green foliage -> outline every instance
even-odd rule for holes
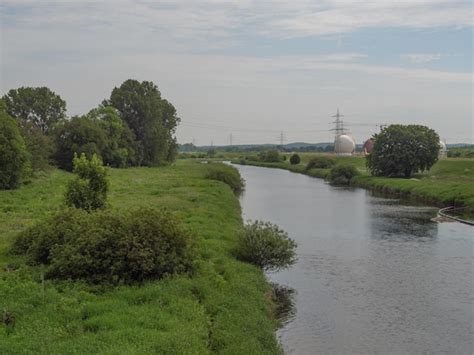
[[[23,122],[20,127],[21,133],[25,141],[27,149],[31,157],[31,166],[34,171],[40,170],[44,171],[50,168],[51,158],[54,152],[54,142],[50,135],[46,135],[39,127],[30,122]]]
[[[397,177],[402,177],[409,178],[414,173],[421,172],[425,170],[429,170],[433,164],[437,162],[440,147],[438,134],[433,130],[425,126],[417,125],[391,125],[382,129],[380,133],[374,135],[374,147],[372,153],[367,156],[367,167],[371,174],[376,176]]]
[[[107,170],[103,165],[101,160],[94,154],[90,160],[83,154],[79,157],[76,155],[73,160],[74,168],[73,172],[77,175],[75,178],[68,183],[67,190],[65,195],[66,203],[69,207],[79,208],[89,212],[96,209],[104,208],[106,204],[107,195],[109,184],[107,176]]]
[[[5,101],[8,113],[13,117],[17,119],[22,123],[30,123],[40,129],[43,133],[48,134],[54,127],[57,123],[66,118],[66,103],[61,97],[46,87],[21,87],[21,88],[9,90],[7,94],[2,97]]]
[[[12,189],[18,187],[24,177],[27,176],[30,170],[30,157],[27,151],[24,139],[21,135],[17,123],[14,119],[9,116],[5,111],[0,109],[0,189]]]
[[[87,354],[137,353],[188,354],[225,353],[229,354],[280,353],[274,331],[275,327],[270,300],[270,289],[262,272],[249,264],[238,261],[233,255],[242,221],[239,202],[228,187],[204,178],[209,164],[197,164],[191,161],[179,160],[176,164],[155,168],[109,169],[109,175],[113,191],[108,198],[116,211],[134,210],[139,207],[160,206],[179,216],[196,241],[198,255],[192,276],[185,274],[132,286],[107,287],[51,279],[46,279],[43,289],[40,279],[41,266],[25,266],[25,257],[9,254],[11,243],[19,232],[49,218],[63,208],[63,193],[71,174],[53,168],[20,189],[0,191],[0,270],[6,270],[8,265],[16,265],[16,271],[0,272],[0,317],[4,307],[15,316],[15,326],[10,336],[0,323],[0,353],[11,354],[31,353],[58,354],[68,353]]]
[[[177,146],[176,142],[173,136],[180,119],[177,117],[176,110],[172,104],[161,97],[161,93],[153,82],[146,81],[140,82],[136,80],[128,79],[118,88],[114,88],[109,101],[105,103],[112,106],[119,111],[122,118],[132,130],[143,147],[143,164],[151,166],[159,165],[168,162],[175,157]]]
[[[114,108],[101,106],[101,107],[91,110],[86,116],[74,117],[60,125],[55,130],[54,135],[56,146],[56,150],[54,157],[59,167],[68,171],[72,170],[72,160],[75,154],[79,155],[83,153],[90,158],[94,154],[100,156],[106,165],[114,167],[124,167],[140,165],[141,161],[142,149],[140,143],[136,141],[134,134],[122,120]]]
[[[291,266],[296,260],[296,242],[289,238],[287,233],[282,230],[277,226],[269,222],[257,221],[245,225],[244,229],[239,238],[239,242],[237,250],[238,257],[242,260],[253,264],[265,271],[277,271]]]
[[[447,153],[447,156],[451,158],[474,158],[474,145],[470,145],[468,146],[450,148]]]
[[[290,158],[290,164],[293,165],[297,165],[299,164],[301,160],[299,155],[297,154],[293,154]]]
[[[322,156],[316,156],[310,159],[306,166],[306,171],[308,171],[312,169],[325,169],[332,168],[335,164],[336,166],[336,160],[333,158],[321,155]]]
[[[265,162],[278,162],[281,160],[280,157],[278,150],[272,149],[274,150],[270,150],[262,152],[259,153],[259,157],[260,161]]]
[[[355,166],[346,164],[340,164],[342,165],[337,165],[331,169],[329,173],[328,178],[331,184],[336,185],[349,185],[353,177],[359,175],[359,172]]]
[[[244,188],[245,184],[244,180],[241,177],[237,169],[231,166],[220,163],[213,163],[209,164],[209,168],[207,173],[206,178],[223,182],[229,186],[234,192],[239,192]]]
[[[86,280],[93,283],[129,283],[142,282],[148,279],[159,279],[166,275],[190,271],[192,265],[193,253],[191,238],[178,221],[169,213],[151,209],[142,208],[128,213],[116,213],[105,211],[89,214],[80,210],[72,209],[61,212],[50,219],[31,228],[22,233],[15,242],[13,250],[18,253],[26,254],[32,264],[47,264],[46,276],[51,278],[80,280]]]

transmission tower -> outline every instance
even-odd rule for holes
[[[230,147],[231,146],[233,145],[233,135],[232,132],[229,136]]]
[[[281,131],[281,132],[278,138],[277,138],[279,141],[281,146],[283,146],[283,145],[286,140],[285,136],[283,131]]]
[[[330,131],[335,131],[335,136],[337,137],[341,135],[346,133],[346,129],[344,127],[344,121],[340,118],[345,116],[339,113],[339,109],[338,107],[336,115],[331,116],[336,118],[336,120],[332,122],[335,123],[335,127]]]

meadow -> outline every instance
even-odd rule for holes
[[[110,209],[123,210],[140,206],[152,206],[166,209],[177,215],[197,240],[199,254],[193,275],[175,276],[134,286],[94,286],[79,282],[41,280],[41,267],[29,267],[22,258],[8,253],[12,242],[19,232],[63,208],[66,182],[73,178],[71,174],[54,169],[35,178],[28,184],[16,190],[0,191],[0,310],[3,314],[3,322],[0,326],[0,354],[50,353],[73,354],[94,353],[109,354],[130,353],[197,354],[216,353],[239,354],[273,354],[281,352],[274,333],[276,324],[270,286],[261,270],[251,265],[238,261],[233,254],[237,236],[242,226],[239,202],[231,188],[222,182],[206,179],[210,165],[194,161],[179,160],[175,165],[157,168],[110,169],[111,188],[109,197]]]
[[[389,195],[414,200],[441,207],[453,206],[464,207],[469,215],[474,215],[474,159],[462,158],[450,158],[438,161],[430,170],[414,175],[411,179],[399,178],[387,178],[370,176],[366,169],[365,156],[336,156],[332,155],[338,164],[350,164],[356,166],[360,174],[351,181],[351,185],[369,189]],[[293,172],[300,173],[325,179],[330,169],[316,169],[306,170],[306,165],[311,158],[317,155],[313,153],[300,153],[301,164],[291,165],[289,161],[291,154],[285,153],[286,160],[278,162],[269,163],[245,159],[245,156],[241,156],[237,159],[231,160],[235,163],[285,169]]]

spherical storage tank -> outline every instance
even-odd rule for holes
[[[447,148],[446,144],[442,141],[439,142],[440,147],[438,157],[439,159],[443,159],[447,157]]]
[[[355,142],[353,138],[348,135],[343,134],[336,137],[335,144],[335,150],[336,154],[341,155],[350,155],[354,152],[355,148]]]
[[[373,149],[374,145],[374,140],[371,138],[370,138],[364,142],[363,147],[364,154],[367,155],[371,153]]]

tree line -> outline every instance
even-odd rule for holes
[[[0,189],[16,188],[23,178],[35,170],[44,170],[51,164],[68,171],[73,169],[72,163],[74,156],[84,154],[90,159],[95,153],[108,166],[120,168],[135,166],[154,166],[166,164],[173,161],[177,155],[176,128],[180,121],[175,108],[170,102],[163,98],[157,86],[151,81],[140,81],[129,79],[113,89],[109,98],[102,101],[99,106],[80,116],[66,117],[66,102],[57,94],[46,87],[22,87],[8,91],[0,100]]]

